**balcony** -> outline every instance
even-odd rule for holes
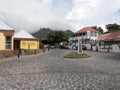
[[[88,36],[78,36],[80,37],[76,36],[78,37],[72,37],[68,40],[73,40],[84,39],[90,39],[90,37]]]

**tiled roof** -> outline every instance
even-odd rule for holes
[[[87,27],[83,28],[79,30],[76,32],[75,33],[75,34],[85,32],[90,31],[94,32],[98,32],[98,31],[90,27]]]
[[[120,31],[116,32],[114,32],[103,34],[98,37],[97,41],[104,41],[111,40],[120,39]]]
[[[5,30],[13,30],[13,29],[1,21],[0,22],[0,29]]]
[[[24,30],[22,30],[18,32],[14,35],[14,38],[29,38],[31,39],[36,38]]]

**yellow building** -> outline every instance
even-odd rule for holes
[[[34,37],[30,34],[27,32],[23,30],[20,31],[14,35],[14,48],[15,50],[22,49],[32,50],[36,50],[39,49],[39,39]]]
[[[13,54],[13,42],[14,30],[11,29],[13,28],[11,28],[2,22],[0,20],[0,52],[4,53],[5,54]]]

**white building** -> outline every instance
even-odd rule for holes
[[[96,41],[97,37],[98,39],[99,32],[96,30],[90,27],[86,27],[84,28],[83,28],[74,33],[73,38],[72,36],[69,40],[72,45],[75,44],[73,45],[78,45],[78,39],[81,39],[82,40],[82,44],[86,46],[88,50],[89,49],[91,48],[91,44],[94,45]]]

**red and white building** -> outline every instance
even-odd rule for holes
[[[99,34],[100,33],[96,30],[90,27],[86,27],[84,28],[83,28],[74,33],[73,37],[72,37],[69,39],[71,44],[74,45],[78,45],[78,39],[81,39],[82,40],[82,44],[86,46],[88,50],[89,49],[91,48],[91,44],[95,44],[97,37],[98,39]]]

